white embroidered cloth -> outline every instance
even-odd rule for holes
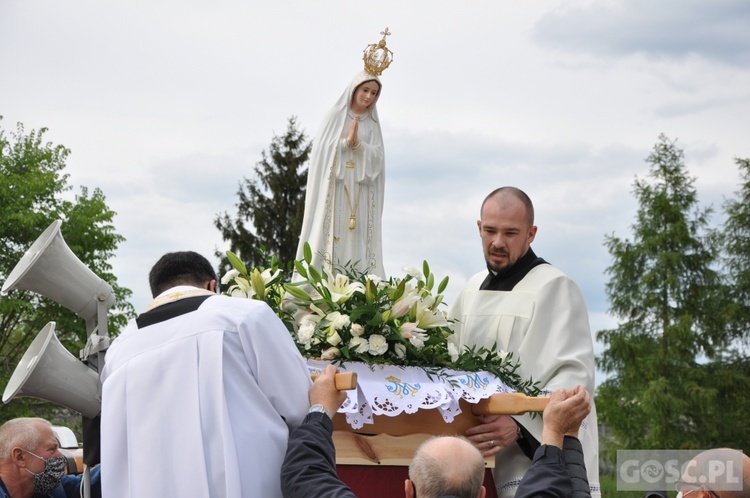
[[[394,417],[402,413],[412,414],[421,409],[438,409],[446,423],[451,423],[456,415],[460,414],[459,402],[462,398],[471,403],[475,403],[496,393],[515,392],[493,375],[487,372],[464,372],[445,369],[440,376],[433,374],[429,376],[423,369],[416,367],[382,366],[370,366],[360,362],[348,362],[338,366],[340,370],[356,372],[358,377],[358,386],[356,390],[348,391],[348,397],[337,412],[346,414],[347,423],[354,429],[361,429],[365,423],[373,424],[373,415],[383,415]],[[311,373],[320,373],[329,362],[308,359],[307,364]]]

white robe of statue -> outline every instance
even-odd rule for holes
[[[382,217],[385,179],[384,146],[375,100],[359,119],[358,134],[360,145],[352,149],[347,142],[347,134],[355,115],[350,106],[356,87],[368,81],[377,81],[382,91],[382,85],[377,77],[363,71],[356,75],[335,105],[327,114],[314,140],[308,175],[304,217],[296,259],[302,259],[304,243],[309,242],[313,254],[312,265],[336,274],[346,263],[351,263],[357,270],[385,277],[382,258]]]

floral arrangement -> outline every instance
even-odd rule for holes
[[[440,374],[444,369],[490,372],[512,388],[529,395],[537,395],[540,391],[531,380],[523,380],[517,372],[518,364],[513,362],[511,353],[501,353],[495,348],[467,348],[460,352],[453,331],[454,323],[440,307],[448,277],[440,281],[434,294],[435,278],[425,260],[421,273],[417,268],[404,268],[405,277],[384,279],[377,276],[360,272],[348,264],[334,275],[311,265],[312,255],[309,245],[304,246],[304,260],[294,261],[294,273],[281,267],[275,257],[265,257],[268,266],[248,269],[234,253],[227,251],[227,258],[233,268],[222,277],[222,284],[229,285],[226,295],[265,301],[286,326],[302,354],[309,358],[318,358],[335,362],[360,361],[369,365],[384,364],[421,367],[429,374]]]

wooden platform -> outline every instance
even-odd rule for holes
[[[366,424],[360,429],[354,430],[346,422],[345,415],[337,413],[334,419],[334,439],[338,465],[367,465],[408,466],[417,447],[425,440],[434,435],[459,435],[464,436],[467,429],[480,423],[477,416],[472,413],[472,405],[464,400],[460,400],[461,414],[457,415],[452,423],[446,423],[438,409],[420,410],[413,414],[403,413],[395,417],[375,415],[373,424]],[[485,459],[487,468],[494,468],[494,457]]]

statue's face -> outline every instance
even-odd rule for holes
[[[367,82],[360,84],[355,90],[352,100],[351,107],[354,112],[361,114],[376,100],[380,87],[376,81],[367,81]]]

